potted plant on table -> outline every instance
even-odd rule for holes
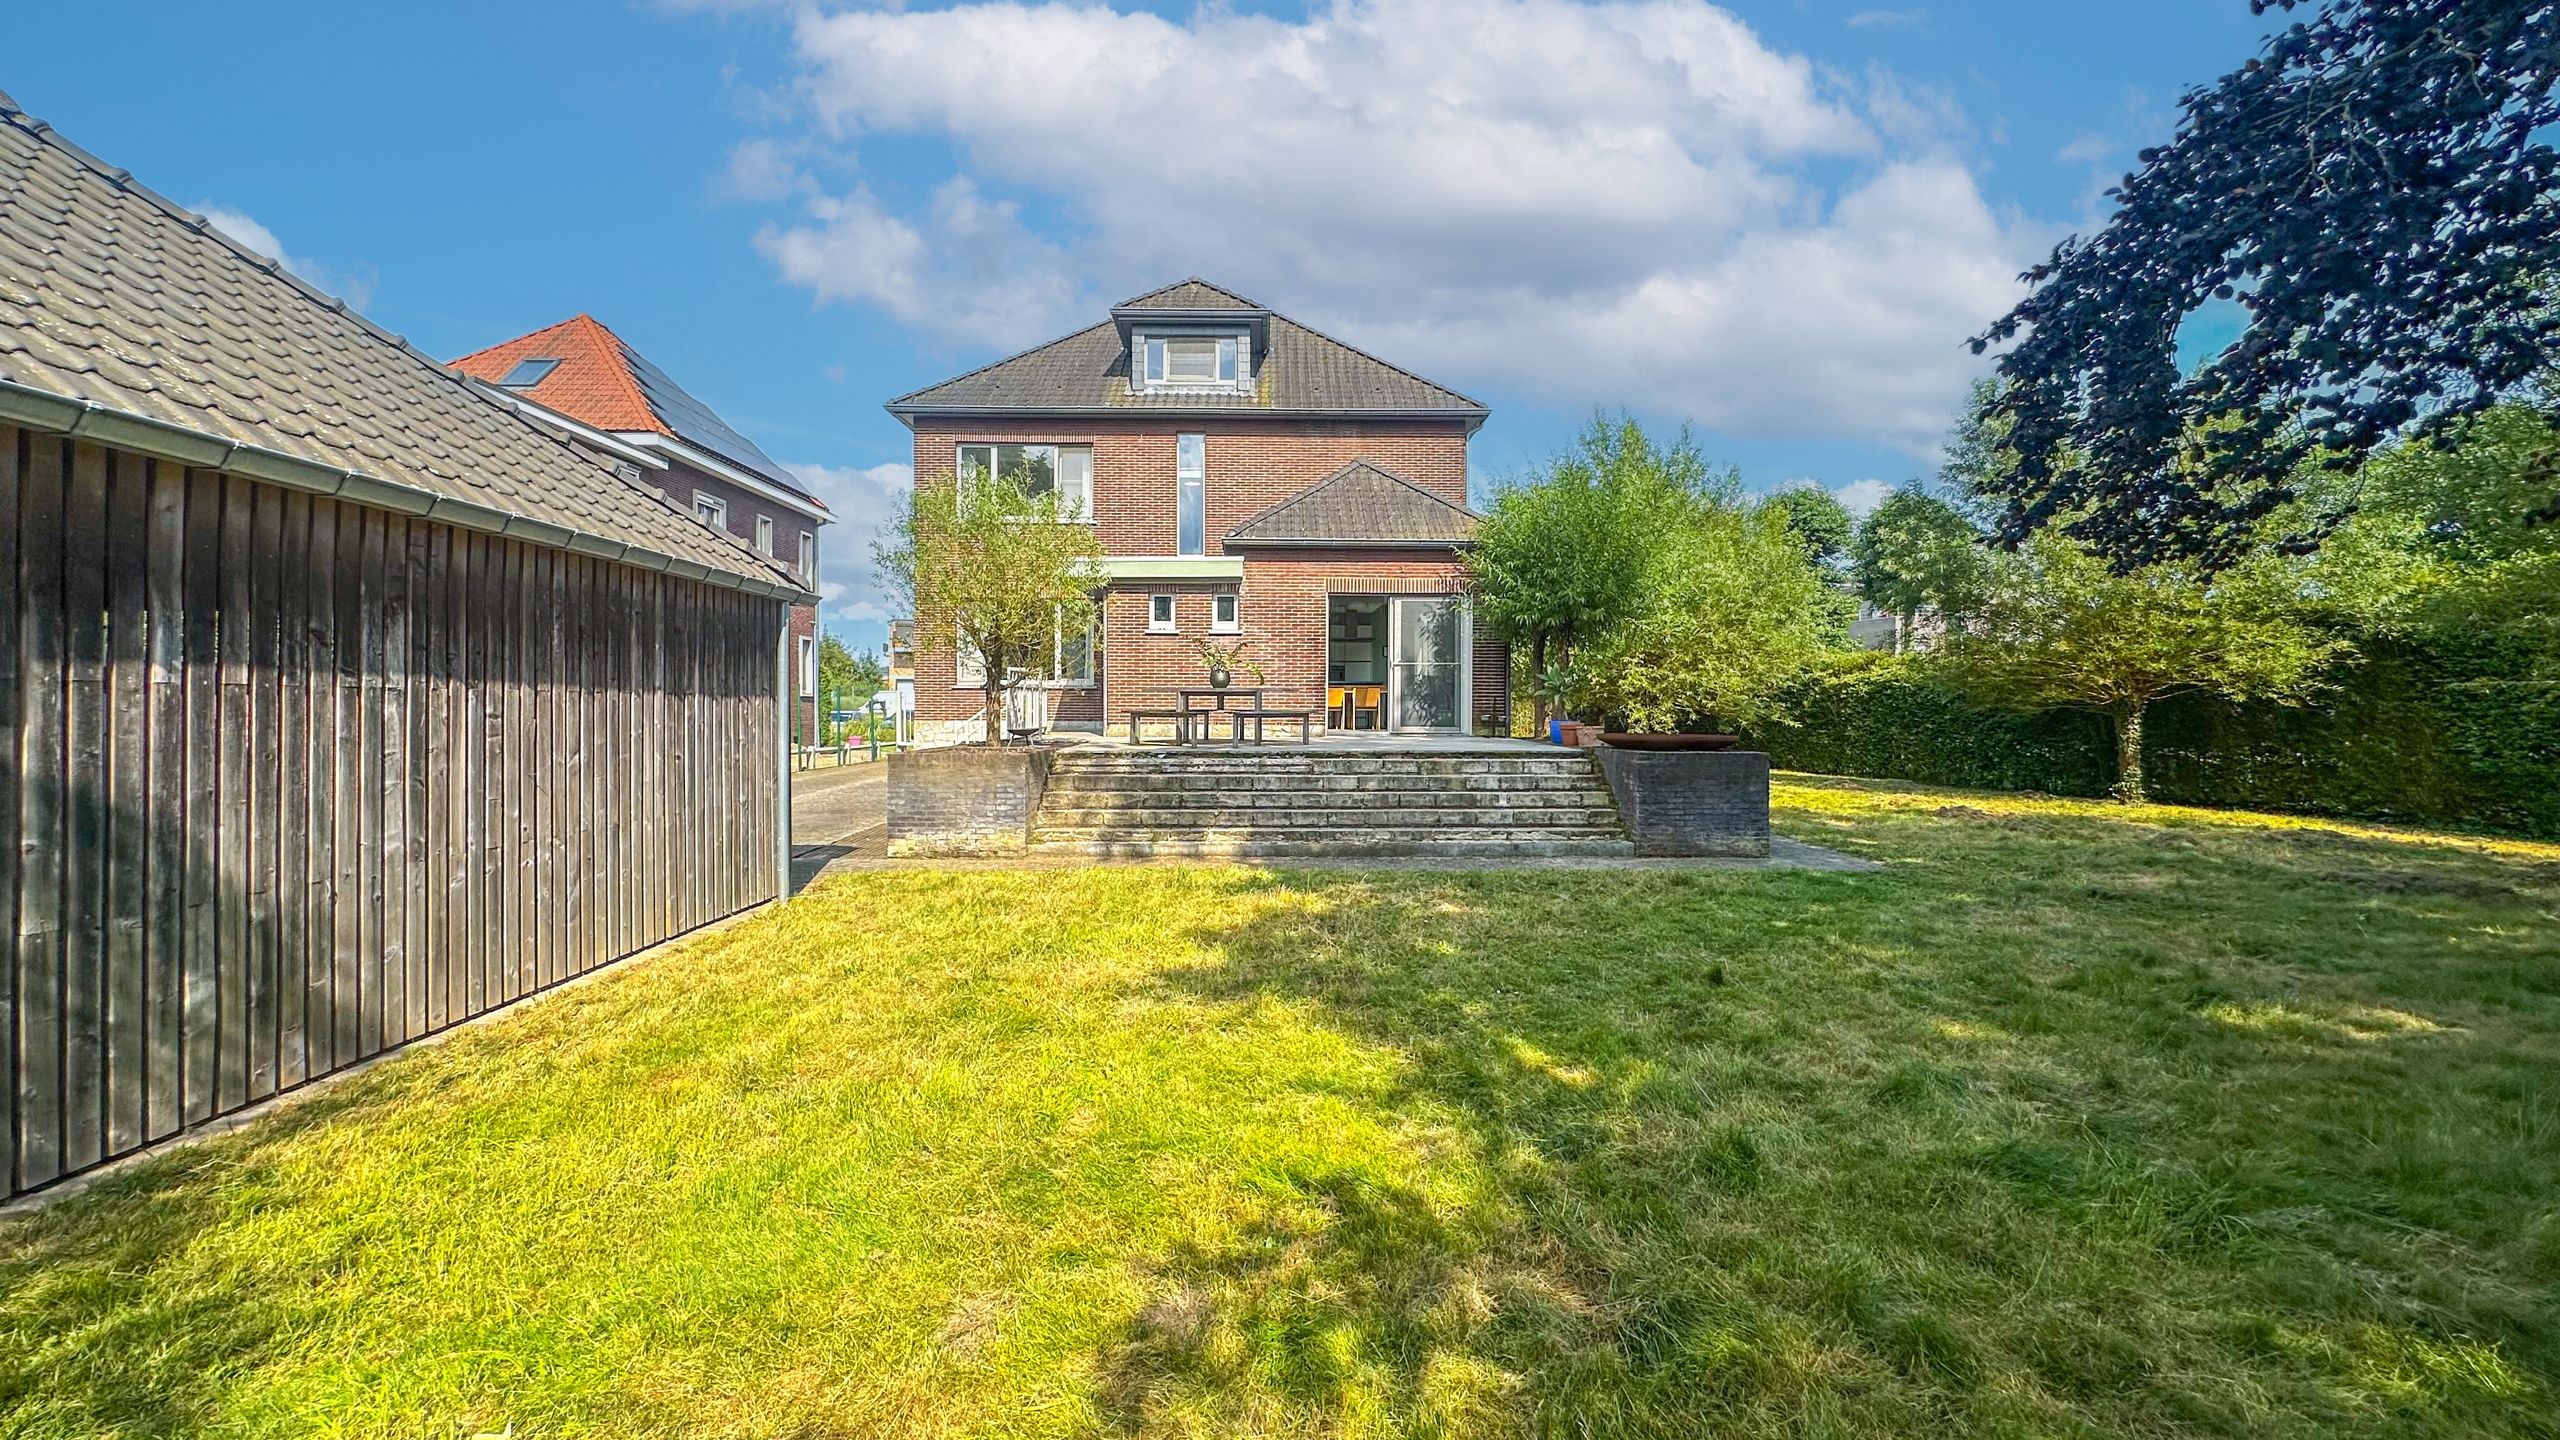
[[[1223,645],[1211,640],[1202,640],[1199,645],[1199,654],[1212,689],[1225,690],[1233,683],[1234,674],[1240,669],[1249,675],[1256,687],[1267,683],[1267,675],[1259,664],[1242,656],[1250,641],[1242,640]]]

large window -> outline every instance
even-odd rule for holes
[[[1093,464],[1092,448],[1088,445],[1068,445],[1006,443],[961,445],[958,452],[958,473],[964,486],[982,483],[993,474],[1011,478],[1029,495],[1036,498],[1056,491],[1064,514],[1081,519],[1090,517]]]
[[[1177,555],[1196,556],[1205,554],[1205,436],[1200,434],[1182,434],[1177,439]]]
[[[1098,628],[1069,631],[1063,626],[1062,616],[1052,635],[1049,653],[1028,666],[1028,682],[1059,688],[1081,688],[1093,685],[1101,643]],[[981,689],[986,683],[982,659],[964,637],[957,641],[955,689]],[[1092,625],[1098,627],[1099,619],[1097,612]]]

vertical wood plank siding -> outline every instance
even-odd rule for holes
[[[36,1188],[777,895],[776,644],[783,602],[42,434],[0,430],[0,1036],[1,1194]]]

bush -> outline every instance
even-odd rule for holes
[[[2194,696],[2162,702],[2153,712],[2145,746],[2154,798],[2165,802],[2488,828],[2540,836],[2560,836],[2560,688],[2492,655],[2450,655],[2376,642],[2311,705],[2230,704]],[[2076,710],[2020,715],[1981,708],[1930,675],[1925,662],[1874,655],[1808,677],[1781,698],[1788,720],[1755,727],[1748,737],[1783,768],[1971,787],[2094,797],[2106,794],[2114,776],[2104,718]]]

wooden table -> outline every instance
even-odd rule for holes
[[[1212,715],[1229,710],[1228,697],[1250,697],[1250,703],[1241,708],[1251,710],[1262,710],[1265,691],[1262,687],[1230,687],[1224,688],[1181,688],[1177,690],[1178,701],[1185,714],[1185,730],[1189,729],[1192,718],[1196,717],[1200,727],[1198,738],[1205,740],[1211,738]],[[1241,725],[1239,721],[1230,723],[1236,731],[1235,741],[1242,742]],[[1199,698],[1214,701],[1214,708],[1195,703]]]

